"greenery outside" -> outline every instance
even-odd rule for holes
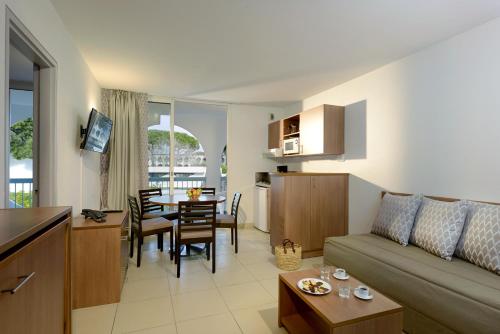
[[[16,160],[32,159],[32,155],[33,151],[32,147],[33,145],[33,118],[28,118],[21,121],[19,121],[13,124],[10,129],[10,152]]]
[[[15,192],[10,192],[9,197],[10,200],[16,203],[16,205],[21,206],[25,208],[27,208],[31,207],[32,199],[32,193],[28,192],[21,192],[13,193]]]

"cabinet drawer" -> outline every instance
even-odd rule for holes
[[[9,257],[0,262],[0,321],[2,333],[64,333],[65,289],[65,263],[66,241],[65,237],[69,219],[48,231]]]

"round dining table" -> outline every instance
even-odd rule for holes
[[[190,201],[189,197],[185,194],[174,194],[172,195],[166,195],[151,197],[149,200],[150,203],[159,205],[175,207],[173,206],[178,206],[178,203],[182,201]],[[201,194],[197,201],[217,201],[217,203],[222,203],[227,199],[223,196],[217,195],[207,195]]]

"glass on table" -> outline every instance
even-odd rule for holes
[[[331,267],[329,266],[321,266],[320,269],[320,278],[323,280],[330,281],[331,269]]]
[[[349,284],[341,283],[339,284],[338,285],[338,289],[339,297],[344,298],[350,298],[350,292],[351,288]]]

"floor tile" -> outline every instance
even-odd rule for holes
[[[245,268],[241,267],[241,268],[235,270],[227,269],[221,269],[217,270],[215,274],[213,274],[213,279],[216,285],[219,287],[234,285],[255,281],[255,279]]]
[[[228,306],[231,310],[242,308],[250,307],[267,304],[274,302],[274,298],[257,282],[252,282],[243,284],[224,287],[220,289],[222,297]]]
[[[199,271],[192,273],[182,273],[180,278],[177,278],[175,274],[169,274],[168,279],[169,281],[171,294],[174,295],[182,293],[199,291],[215,289],[216,287],[211,274],[206,271]]]
[[[148,279],[141,280],[131,281],[125,283],[122,291],[121,302],[126,302],[144,300],[153,298],[164,297],[170,297],[169,284],[169,280],[165,277],[160,278]]]
[[[190,334],[194,333],[215,334],[240,334],[241,332],[237,324],[230,313],[215,315],[177,323],[177,329],[179,334]]]
[[[203,265],[201,261],[200,257],[196,256],[195,257],[191,256],[192,257],[182,257],[180,261],[181,261],[181,278],[183,273],[189,274],[201,271],[206,271],[206,269]],[[177,270],[177,266],[173,261],[165,265],[166,269],[169,275],[176,275]]]
[[[108,304],[99,306],[77,309],[72,311],[72,329],[74,334],[107,334],[111,333],[117,307],[117,304]]]
[[[224,269],[235,270],[243,268],[241,264],[238,260],[232,253],[226,253],[222,254],[217,254],[216,259],[216,270],[220,269]],[[204,266],[210,271],[212,270],[212,262],[210,261],[203,261]]]
[[[159,264],[141,263],[141,267],[138,267],[134,264],[130,264],[127,270],[127,281],[135,281],[143,279],[149,279],[165,277],[167,276],[167,272],[164,266]]]
[[[126,334],[177,334],[177,332],[176,325],[172,324],[172,325],[163,326],[146,329],[137,331],[129,332]]]
[[[124,333],[171,324],[174,322],[172,306],[170,298],[158,298],[156,299],[149,299],[144,301],[121,303],[118,306],[113,333]]]
[[[196,292],[179,294],[171,297],[175,315],[175,320],[178,322],[207,316],[220,314],[229,312],[218,290],[213,290],[202,291]]]
[[[274,255],[268,251],[263,250],[259,250],[261,251],[239,252],[236,256],[236,258],[244,265],[252,264],[262,262],[266,262],[273,263],[275,262]]]
[[[276,265],[268,262],[261,262],[257,263],[248,265],[245,265],[245,268],[258,280],[262,280],[266,279],[277,278],[279,273],[285,272],[279,269],[278,269]]]
[[[233,315],[244,334],[264,334],[287,333],[285,329],[278,327],[278,308],[276,304],[270,304],[268,305],[232,311]]]
[[[268,293],[270,293],[273,298],[277,301],[279,296],[278,277],[275,278],[264,280],[259,281],[259,282],[264,288]]]

